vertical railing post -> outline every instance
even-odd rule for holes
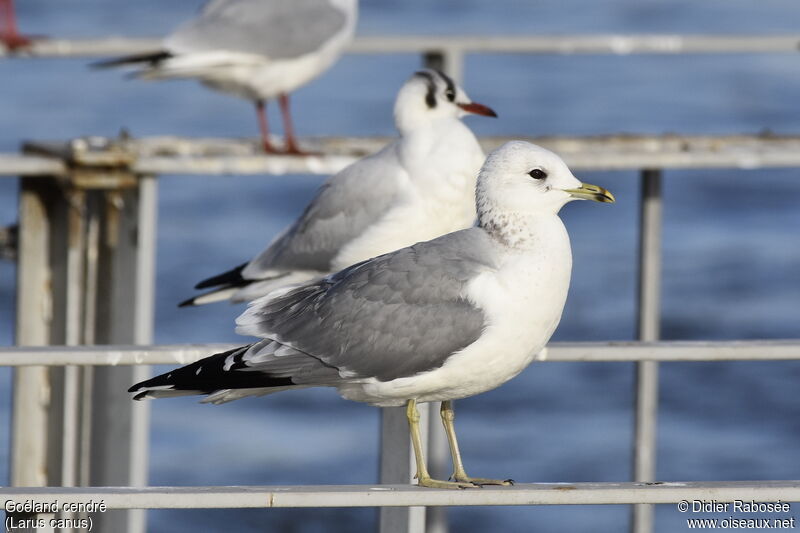
[[[662,221],[661,170],[643,170],[641,177],[641,198],[638,299],[638,339],[644,341],[656,341],[660,336],[661,235]],[[636,362],[634,446],[634,481],[641,482],[654,481],[656,472],[656,436],[658,401],[658,362]],[[631,530],[635,533],[651,533],[654,523],[654,506],[649,504],[633,505]]]
[[[19,204],[17,294],[15,333],[15,344],[22,346],[42,346],[50,343],[53,308],[53,290],[50,265],[50,237],[52,208],[58,189],[54,178],[23,178],[20,183]],[[14,369],[13,386],[13,405],[11,435],[11,486],[42,486],[48,483],[48,448],[47,443],[50,397],[50,370],[45,367],[18,367]]]
[[[156,183],[154,177],[138,177],[136,187],[108,193],[104,208],[104,230],[101,234],[98,297],[96,331],[96,343],[101,344],[150,344],[152,340],[156,200]],[[149,402],[132,402],[126,391],[134,383],[149,377],[149,367],[137,365],[125,367],[95,367],[91,394],[93,407],[91,417],[93,430],[90,444],[92,459],[89,482],[93,486],[107,486],[112,485],[143,486],[147,483]],[[145,513],[139,510],[102,513],[95,518],[101,531],[145,531]]]
[[[438,409],[441,403],[428,404],[429,414],[428,439],[428,458],[430,471],[433,477],[439,479],[447,479],[451,472],[449,447],[442,427]],[[464,65],[464,58],[463,53],[460,49],[452,48],[446,48],[441,50],[427,52],[423,58],[424,66],[438,69],[446,73],[459,85],[463,85]],[[447,507],[429,507],[426,511],[426,533],[447,533],[449,528]]]
[[[16,340],[17,345],[79,344],[80,328],[83,282],[81,273],[83,268],[85,194],[66,185],[62,178],[49,176],[24,178],[21,183],[19,213],[20,251],[18,255],[18,282]],[[70,486],[75,482],[74,446],[73,438],[76,421],[73,411],[76,385],[74,368],[31,368],[15,370],[12,453],[12,484],[32,486],[55,484]]]
[[[415,473],[405,412],[405,408],[386,408],[381,410],[381,429],[380,482],[385,484],[413,482],[411,478]],[[413,532],[446,533],[448,529],[447,524],[446,507],[428,508],[399,508],[383,507],[380,511],[380,520],[379,529],[381,533],[409,533]],[[417,405],[421,416],[420,426],[430,472],[435,477],[440,478],[450,476],[447,464],[449,453],[447,443],[439,422],[438,404],[425,403]],[[431,68],[437,68],[447,73],[460,85],[463,74],[463,56],[459,50],[448,49],[428,52],[423,57],[423,66]]]
[[[405,484],[412,483],[416,470],[414,455],[411,449],[405,406],[381,409],[381,434],[380,481],[384,484]],[[421,533],[425,532],[426,507],[381,507],[379,513],[379,533]],[[420,414],[420,427],[423,431],[428,426],[429,404],[422,404],[417,406]],[[427,441],[423,438],[423,447],[427,453]]]
[[[24,178],[21,184],[18,269],[17,345],[78,344],[147,344],[151,343],[155,237],[156,189],[153,177],[137,177],[129,172],[130,155],[116,143],[79,140],[65,145],[29,145],[27,151],[59,157],[69,162],[69,176]],[[69,486],[82,485],[128,486],[145,485],[147,473],[147,405],[131,402],[124,390],[148,374],[147,367],[130,367],[93,369],[80,367],[16,369],[14,384],[12,463],[12,484],[28,486],[55,485]],[[145,531],[144,511],[113,511],[93,517],[98,530],[125,533]]]
[[[442,71],[449,75],[457,84],[462,84],[464,72],[464,58],[463,53],[460,49],[451,47],[440,50],[435,50],[426,52],[423,57],[423,65],[428,68],[434,68]]]

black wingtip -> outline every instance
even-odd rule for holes
[[[88,64],[88,67],[94,70],[98,70],[110,68],[123,64],[117,59],[110,59],[108,60],[104,60],[92,62]]]
[[[133,61],[129,61],[124,57],[116,58],[106,59],[89,63],[88,67],[95,70],[99,70],[117,67],[122,65],[136,63]]]
[[[185,395],[206,395],[221,389],[239,389],[281,387],[289,387],[295,384],[289,376],[274,376],[256,371],[247,371],[247,362],[241,358],[253,344],[242,346],[216,354],[133,385],[127,391],[134,394],[133,399],[138,400]],[[227,361],[230,355],[235,356],[232,362]]]
[[[148,390],[142,390],[142,381],[130,387],[128,390],[129,393],[135,393],[132,399],[139,401],[145,399],[147,396]]]
[[[197,289],[202,289],[225,284],[230,285],[238,285],[245,281],[241,274],[248,263],[244,263],[221,274],[208,278],[197,283],[194,288]]]
[[[179,308],[190,307],[194,307],[195,305],[195,297],[192,297],[179,303],[177,306]]]
[[[89,67],[93,69],[103,69],[116,67],[126,65],[141,63],[147,63],[153,66],[166,59],[173,57],[173,54],[167,51],[158,51],[132,55],[125,56],[97,61],[90,63]]]

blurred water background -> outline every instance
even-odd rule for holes
[[[468,119],[477,134],[529,135],[675,132],[689,134],[800,133],[800,57],[796,54],[672,56],[469,56],[464,86],[472,98],[496,108],[501,119]],[[783,170],[669,171],[665,175],[663,333],[665,339],[797,338],[800,334],[800,182],[797,169]],[[333,484],[375,482],[377,475],[377,410],[339,399],[331,390],[307,390],[217,406],[200,405],[192,398],[153,403],[150,480],[153,485]],[[458,403],[460,436],[468,470],[476,475],[512,477],[520,481],[625,481],[631,477],[632,364],[537,363],[502,388]],[[662,364],[658,476],[662,480],[800,479],[799,362]],[[160,182],[156,343],[242,342],[233,332],[233,320],[241,308],[225,305],[179,310],[174,304],[192,294],[192,283],[248,259],[299,213],[323,177],[163,177]],[[125,126],[133,135],[256,136],[251,105],[204,89],[192,82],[148,83],[125,80],[119,72],[90,72],[86,60],[0,60],[0,152],[15,152],[24,139],[61,139],[90,134],[114,136]],[[360,35],[652,33],[766,34],[796,32],[800,6],[795,0],[603,0],[380,0],[361,0]],[[585,180],[608,187],[618,196],[616,206],[572,204],[561,212],[572,237],[575,267],[569,300],[555,340],[633,339],[639,178],[632,172],[584,173]],[[391,106],[396,90],[419,64],[418,56],[346,56],[333,70],[293,95],[297,128],[301,135],[392,135]],[[160,36],[193,13],[201,1],[21,0],[18,9],[23,31],[61,37]],[[188,532],[221,530],[294,532],[363,531],[375,524],[374,510],[306,510],[156,511],[150,513],[150,531]],[[453,508],[449,513],[456,531],[621,531],[629,519],[626,507]],[[0,344],[12,345],[15,267],[0,262]],[[7,484],[10,370],[0,371],[0,484]],[[16,179],[1,179],[0,224],[16,220]],[[662,532],[686,526],[673,506],[659,506],[656,525]]]

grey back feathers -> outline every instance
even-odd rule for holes
[[[261,395],[297,387],[318,386],[336,386],[373,380],[385,382],[438,369],[453,355],[476,341],[481,335],[486,324],[486,313],[465,298],[467,284],[483,272],[495,269],[492,239],[481,228],[470,228],[363,262],[321,280],[298,287],[279,296],[267,296],[255,301],[237,321],[239,333],[257,336],[265,340],[209,357],[137,384],[129,389],[137,399],[195,394],[208,394],[207,402],[222,403],[250,395]]]
[[[262,55],[272,59],[289,59],[315,52],[347,25],[347,15],[328,0],[215,0],[206,5],[201,14],[184,24],[168,37],[165,44],[170,51],[181,53],[225,50]]]
[[[471,228],[410,247],[358,264],[320,281],[302,286],[276,298],[266,297],[253,303],[237,322],[239,333],[270,339],[315,359],[350,379],[374,377],[382,382],[439,368],[452,355],[475,341],[481,335],[485,320],[483,312],[464,298],[466,284],[483,270],[493,269],[490,250],[493,245],[483,230]]]
[[[396,159],[394,143],[382,150],[343,170],[323,184],[301,216],[268,247],[248,264],[243,272],[245,279],[258,279],[275,270],[311,270],[328,273],[332,268],[332,261],[341,248],[380,219],[395,202],[397,194],[395,177],[385,175],[391,171],[397,172],[397,166],[387,165],[387,161]]]

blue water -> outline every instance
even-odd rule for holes
[[[725,133],[800,133],[800,57],[795,54],[602,57],[476,56],[468,58],[465,85],[471,97],[498,110],[500,120],[473,118],[469,123],[478,134]],[[782,170],[669,171],[665,176],[663,336],[669,339],[795,338],[800,336],[800,180],[796,169]],[[341,400],[329,390],[308,390],[214,407],[188,399],[154,402],[150,482],[155,485],[370,483],[376,481],[378,417],[375,409]],[[622,481],[630,478],[632,364],[538,363],[500,389],[458,403],[460,436],[467,466],[475,475],[511,476],[520,481]],[[797,398],[800,363],[794,362],[662,364],[658,478],[670,480],[800,479],[800,404]],[[174,304],[190,294],[193,282],[251,257],[303,208],[322,177],[163,177],[160,183],[156,341],[160,343],[240,341],[231,325],[240,308],[222,305],[180,311]],[[249,105],[186,82],[155,84],[127,81],[120,74],[91,72],[81,60],[0,61],[0,152],[16,151],[22,139],[60,139],[87,134],[114,135],[124,126],[134,135],[255,136],[255,123]],[[363,34],[407,34],[740,33],[795,33],[800,7],[796,0],[587,1],[363,0],[359,31]],[[572,204],[562,214],[572,237],[575,263],[571,293],[555,340],[632,339],[634,334],[638,179],[634,172],[582,174],[584,180],[609,187],[619,199],[615,206]],[[413,56],[345,57],[332,71],[295,94],[297,128],[303,135],[392,134],[391,103],[398,86],[419,63]],[[200,1],[23,0],[18,8],[24,30],[52,36],[161,35],[196,9]],[[374,510],[151,511],[151,531],[189,532],[219,530],[301,532],[362,530],[374,524]],[[620,531],[628,521],[626,507],[455,508],[449,512],[456,530],[553,531]],[[12,345],[14,266],[0,262],[0,343]],[[0,179],[0,224],[15,220],[15,179]],[[659,506],[656,517],[660,531],[683,530],[685,517],[670,506]],[[0,437],[0,483],[7,479],[7,432]],[[0,427],[9,427],[8,393],[0,394]],[[0,390],[9,391],[10,372],[0,368]]]

